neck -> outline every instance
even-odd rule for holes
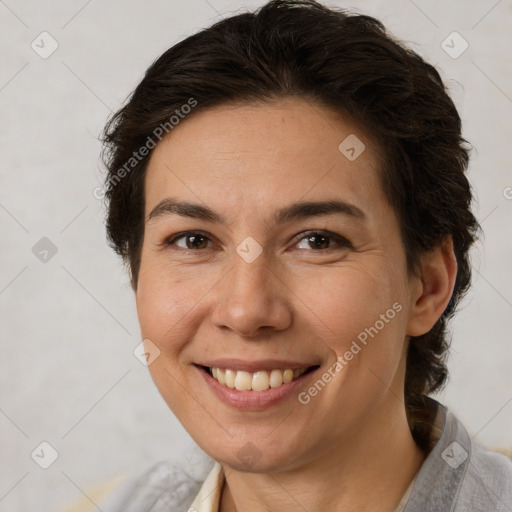
[[[385,415],[376,410],[359,430],[336,444],[330,443],[307,462],[291,470],[283,472],[255,473],[240,472],[224,466],[226,478],[220,504],[220,512],[230,512],[249,510],[256,512],[295,512],[302,509],[309,512],[357,510],[371,510],[394,511],[408,487],[424,461],[425,455],[415,443],[409,429],[403,405],[392,395],[379,408]],[[394,414],[389,415],[390,407]]]

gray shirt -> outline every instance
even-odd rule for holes
[[[473,441],[460,421],[443,404],[438,404],[437,423],[441,430],[439,439],[418,472],[404,512],[512,512],[512,461],[503,455],[486,450]],[[104,512],[187,512],[190,506],[215,462],[197,447],[178,463],[161,462],[141,476],[133,478],[126,482],[99,507]]]

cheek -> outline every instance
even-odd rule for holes
[[[366,332],[377,324],[378,331],[384,331],[383,321],[385,325],[385,330],[389,332],[397,317],[396,306],[393,310],[393,304],[403,302],[403,288],[400,284],[402,278],[394,271],[386,272],[382,265],[360,265],[349,267],[342,267],[328,271],[324,269],[315,276],[298,278],[295,293],[304,305],[303,309],[309,323],[318,327],[324,338],[335,352],[342,353],[350,347],[352,341],[359,337],[363,340]]]
[[[178,349],[179,340],[184,338],[190,319],[194,314],[194,310],[199,303],[208,286],[199,276],[189,275],[182,271],[178,272],[158,262],[142,262],[136,297],[136,304],[142,338],[148,338],[168,353]]]
[[[316,282],[317,286],[311,289],[309,300],[309,321],[320,327],[322,341],[330,354],[329,372],[335,377],[325,375],[334,384],[329,386],[324,398],[328,404],[336,404],[339,409],[350,408],[356,410],[360,407],[365,408],[364,404],[375,403],[392,384],[402,359],[406,320],[403,279],[398,266],[388,265],[378,258],[371,263],[369,258],[364,266],[340,268]]]
[[[195,275],[169,268],[165,262],[151,261],[143,258],[140,271],[136,296],[136,304],[142,339],[150,339],[160,350],[159,356],[149,365],[148,369],[157,388],[169,407],[181,418],[194,417],[190,412],[197,409],[197,404],[190,394],[182,393],[187,384],[181,371],[180,358],[188,340],[192,338],[201,299],[206,292],[204,288],[204,282]]]

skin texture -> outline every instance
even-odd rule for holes
[[[183,121],[155,148],[148,165],[145,196],[146,225],[136,299],[142,337],[151,340],[162,353],[148,368],[165,401],[200,447],[223,465],[226,476],[220,511],[292,511],[393,510],[426,457],[414,443],[406,420],[403,391],[408,336],[426,333],[445,309],[453,290],[456,264],[450,239],[423,257],[420,276],[408,271],[396,215],[386,199],[379,180],[379,151],[361,129],[324,106],[295,98],[270,102],[224,106],[199,112]],[[305,391],[344,354],[360,333],[377,322],[396,302],[403,307],[308,404],[302,405],[295,394],[275,406],[256,411],[240,411],[220,401],[209,389],[194,363],[223,356],[249,360],[275,358],[321,365],[304,385]],[[364,212],[365,220],[344,214],[330,214],[269,226],[274,211],[299,201],[320,201],[332,199],[351,203]],[[207,205],[227,219],[225,224],[166,214],[148,218],[155,205],[168,198]],[[355,161],[348,160],[337,147],[350,134],[355,134],[367,147]],[[250,264],[240,257],[235,248],[250,235],[262,247],[262,253]],[[351,242],[339,245],[336,238],[328,238],[319,249],[305,237],[309,230],[326,230]],[[174,234],[199,230],[207,239],[196,249],[185,237],[166,244]],[[236,454],[250,442],[260,457],[249,466]]]

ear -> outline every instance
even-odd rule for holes
[[[453,239],[448,235],[439,245],[421,256],[421,275],[412,283],[411,304],[411,312],[406,332],[410,336],[419,336],[428,332],[435,324],[445,310],[452,296],[457,272],[457,263],[453,248]]]

